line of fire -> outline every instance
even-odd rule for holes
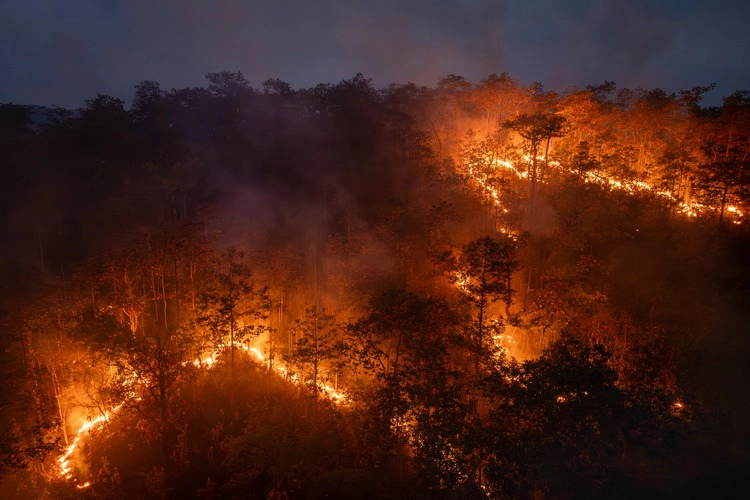
[[[722,496],[750,474],[750,409],[747,402],[750,246],[746,215],[750,207],[750,92],[738,91],[717,107],[701,107],[707,86],[670,94],[658,89],[619,89],[612,81],[559,93],[520,84],[504,72],[475,83],[451,74],[432,87],[396,83],[379,90],[363,76],[299,90],[280,80],[268,80],[256,89],[240,72],[208,73],[206,87],[164,90],[153,80],[138,84],[130,108],[120,98],[99,94],[79,110],[0,104],[2,259],[0,266],[0,361],[4,375],[0,391],[0,498],[617,498]]]

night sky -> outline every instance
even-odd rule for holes
[[[669,92],[715,83],[718,89],[709,95],[708,104],[718,104],[721,97],[739,89],[750,89],[750,7],[745,0],[692,1],[688,0],[536,0],[518,1],[460,0],[455,1],[405,0],[133,0],[106,2],[99,0],[0,0],[0,102],[78,107],[100,92],[131,100],[135,84],[146,79],[159,81],[164,89],[206,85],[206,72],[226,70],[242,71],[256,88],[267,78],[280,78],[299,88],[325,82],[335,83],[361,72],[379,87],[408,81],[433,86],[439,78],[453,72],[476,82],[492,73],[507,72],[525,85],[539,80],[549,91],[613,80],[621,87],[662,88]]]

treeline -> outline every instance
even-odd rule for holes
[[[29,242],[23,253],[39,246],[50,246],[46,265],[57,274],[71,260],[91,252],[58,243],[62,239],[110,241],[110,234],[102,235],[103,227],[153,223],[166,210],[186,216],[210,205],[210,198],[226,183],[248,182],[291,190],[296,202],[318,202],[328,186],[333,201],[336,182],[344,186],[349,197],[365,207],[377,193],[398,185],[402,196],[415,181],[414,177],[459,159],[472,139],[488,139],[491,154],[523,163],[519,153],[533,146],[536,156],[561,163],[579,173],[600,172],[624,181],[641,181],[673,194],[672,202],[711,207],[711,215],[725,217],[727,206],[747,203],[748,109],[750,98],[744,90],[725,98],[721,107],[700,108],[701,98],[712,87],[698,87],[672,95],[658,89],[618,89],[610,82],[560,94],[546,91],[539,83],[525,88],[507,74],[491,75],[476,85],[454,74],[441,79],[435,88],[399,83],[378,91],[362,74],[341,82],[297,90],[281,80],[269,80],[254,89],[241,73],[223,72],[208,74],[208,87],[162,90],[157,82],[145,81],[138,85],[129,110],[122,99],[99,94],[76,112],[54,108],[44,117],[39,109],[9,104],[1,105],[3,185],[10,188],[2,208],[12,238],[23,234]],[[515,138],[530,133],[537,137],[524,146]],[[405,162],[422,162],[421,169],[399,168]],[[552,117],[557,127],[547,134],[545,118]],[[129,206],[117,214],[116,206]],[[99,203],[111,208],[98,211]]]
[[[559,95],[536,85],[524,88],[507,75],[492,75],[476,85],[451,74],[432,89],[405,83],[378,90],[363,76],[299,91],[276,79],[254,89],[241,73],[210,73],[207,88],[162,90],[156,82],[141,82],[129,110],[119,98],[99,95],[76,112],[51,109],[43,121],[24,106],[0,105],[4,238],[2,277],[2,424],[3,492],[21,497],[122,496],[229,498],[238,496],[447,498],[552,496],[575,497],[670,495],[728,491],[745,472],[747,416],[738,390],[715,392],[744,371],[729,352],[743,353],[741,302],[747,296],[744,225],[724,222],[747,201],[748,94],[738,91],[719,108],[700,108],[703,87],[671,96],[659,90],[617,90],[611,82]],[[86,420],[110,413],[109,424],[82,439],[71,459],[71,479],[60,478],[58,458]],[[615,191],[587,181],[589,172],[619,180],[645,182],[670,196]],[[694,220],[677,214],[680,204],[709,206]],[[497,162],[509,162],[518,176]]]

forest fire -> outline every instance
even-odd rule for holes
[[[649,193],[667,200],[677,206],[678,212],[688,217],[696,217],[705,213],[717,213],[723,210],[720,206],[706,205],[697,201],[686,202],[670,191],[657,189],[647,182],[635,180],[619,180],[600,171],[588,171],[583,174],[583,182],[596,184],[612,190],[624,191],[629,194]],[[469,174],[476,183],[491,196],[494,205],[503,209],[503,204],[498,190],[490,185],[486,177],[479,174],[476,168],[476,164],[469,164],[467,169]],[[512,161],[489,157],[485,160],[496,169],[501,169],[512,173],[519,179],[529,180],[529,170],[521,170],[514,165]],[[745,215],[744,211],[733,205],[727,205],[724,210],[733,217],[732,223],[741,225]],[[578,175],[575,170],[563,167],[560,162],[543,157],[537,157],[538,161],[572,175]],[[531,157],[527,155],[521,155],[527,163],[531,165]],[[548,182],[542,179],[542,183]]]
[[[74,475],[71,462],[74,453],[79,446],[82,440],[95,438],[96,432],[103,429],[121,410],[126,404],[122,402],[100,415],[86,420],[74,434],[70,443],[65,449],[63,454],[57,460],[59,466],[58,477],[69,480],[75,483],[79,480]],[[338,404],[346,404],[350,399],[347,395],[324,383],[318,383],[319,390],[334,402]],[[248,353],[255,361],[262,365],[268,365],[268,359],[257,347],[250,347],[244,343],[236,343],[235,348]],[[221,351],[216,351],[194,360],[193,365],[199,368],[211,369],[217,362],[221,355]],[[274,370],[282,378],[296,384],[300,383],[297,374],[289,374],[287,368],[278,366]],[[76,488],[81,489],[88,488],[91,483],[87,480],[84,484],[77,484]],[[135,374],[127,385],[132,385],[132,381],[141,377]],[[307,385],[313,381],[307,381]],[[133,394],[134,399],[138,396]]]
[[[746,313],[732,305],[745,303],[747,194],[744,161],[750,146],[739,124],[750,101],[739,95],[719,109],[700,114],[679,97],[636,91],[579,91],[558,95],[496,75],[477,85],[452,75],[434,89],[407,85],[378,90],[364,76],[300,91],[274,80],[255,90],[240,73],[210,74],[208,88],[162,91],[154,81],[140,85],[131,111],[116,99],[99,95],[80,112],[33,130],[2,122],[17,138],[0,144],[12,165],[3,184],[19,187],[6,201],[9,242],[20,242],[0,266],[15,288],[1,286],[0,329],[7,332],[0,353],[10,378],[0,386],[0,419],[8,430],[0,443],[0,496],[11,498],[245,498],[384,498],[661,497],[677,496],[686,479],[681,460],[704,473],[705,457],[719,456],[712,444],[732,442],[738,430],[713,417],[742,410],[730,398],[710,397],[714,381],[724,386],[740,371],[716,365]],[[686,371],[702,352],[718,353],[703,360],[698,374]]]
[[[101,428],[108,423],[113,416],[118,413],[124,404],[120,404],[103,414],[91,419],[85,421],[76,432],[70,444],[65,448],[65,452],[57,459],[60,469],[58,473],[61,478],[77,481],[74,477],[70,461],[72,456],[82,439],[91,435],[91,433]],[[80,489],[90,486],[90,482],[87,482],[76,486]]]

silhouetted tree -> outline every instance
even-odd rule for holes
[[[545,162],[548,161],[549,140],[554,137],[561,137],[564,132],[565,118],[559,115],[541,112],[533,114],[523,114],[504,123],[504,127],[511,129],[520,135],[526,142],[526,146],[529,156],[529,174],[530,186],[529,209],[529,229],[533,228],[535,198],[536,194],[536,185],[538,178],[538,150],[543,141],[547,140],[547,151],[545,155]]]

